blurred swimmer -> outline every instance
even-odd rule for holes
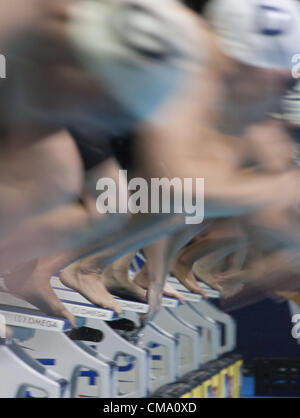
[[[82,174],[79,157],[69,134],[64,131],[56,133],[60,129],[73,124],[86,126],[90,129],[99,129],[99,138],[101,146],[101,136],[133,126],[142,120],[150,118],[156,108],[197,70],[203,54],[198,51],[198,29],[195,18],[182,6],[172,0],[168,0],[162,4],[142,0],[110,3],[95,1],[73,3],[58,14],[51,14],[37,27],[11,39],[6,48],[9,66],[13,69],[14,83],[12,93],[6,84],[5,89],[11,100],[2,121],[8,164],[2,166],[6,176],[5,183],[7,200],[1,210],[6,222],[1,225],[3,254],[1,266],[2,271],[9,270],[33,258],[55,253],[66,248],[83,246],[113,233],[129,220],[127,216],[100,216],[96,211],[96,183],[101,176],[107,176],[116,165],[100,168],[87,176],[87,182],[82,187]],[[37,286],[31,272],[22,285],[18,285],[17,275],[9,274],[6,280],[12,291],[36,303],[35,289],[40,292],[42,286]],[[53,166],[49,165],[47,155],[51,156],[52,147],[56,140],[57,146],[53,153]],[[75,197],[79,194],[84,205],[72,203]],[[26,174],[20,183],[17,166]],[[140,228],[140,245],[144,242],[144,228]],[[29,146],[28,145],[46,136],[48,140]],[[17,228],[18,224],[31,217],[28,222]],[[130,228],[136,232],[135,221]],[[45,158],[40,158],[40,147]],[[30,246],[24,246],[24,242],[31,242]],[[58,208],[62,203],[67,203],[65,207]],[[51,183],[47,172],[53,176]],[[58,147],[65,141],[65,148]],[[157,236],[163,233],[157,229]],[[15,151],[23,147],[19,154]],[[49,300],[53,296],[49,290]],[[44,192],[47,184],[47,197]],[[70,188],[70,178],[73,182]]]
[[[247,129],[256,122],[263,122],[286,88],[287,73],[277,69],[277,65],[270,59],[270,70],[255,70],[247,64],[238,62],[218,50],[212,33],[204,22],[199,21],[199,30],[193,33],[193,43],[188,46],[195,48],[195,38],[202,59],[186,60],[191,55],[183,56],[183,67],[192,61],[192,71],[187,71],[185,80],[159,109],[151,114],[151,121],[142,126],[135,150],[139,154],[137,171],[144,177],[190,178],[203,177],[206,182],[206,218],[231,216],[250,212],[258,207],[269,205],[281,200],[288,204],[296,200],[294,191],[300,175],[296,168],[282,173],[261,173],[256,170],[249,172],[243,169],[242,163],[249,158],[251,141],[240,141]],[[103,249],[114,248],[114,258],[128,252],[143,247],[159,237],[152,228],[149,236],[143,231],[143,238],[133,235],[134,229],[128,229],[127,220],[123,229],[108,240],[101,229],[109,225],[92,223],[88,233],[84,228],[88,217],[83,208],[77,214],[73,205],[71,209],[64,208],[59,217],[53,214],[53,224],[50,218],[40,219],[40,225],[34,219],[34,226],[37,232],[48,231],[47,253],[78,245],[85,245],[97,237]],[[147,84],[142,77],[137,103],[131,103],[132,95],[127,94],[127,88],[135,77],[125,72],[126,90],[119,89],[121,77],[116,77],[113,71],[108,71],[106,65],[98,65],[94,45],[89,51],[85,35],[82,40],[74,39],[79,51],[86,51],[81,57],[86,68],[92,71],[99,67],[102,76],[119,105],[141,119],[139,100],[144,100],[152,90],[156,91],[146,72],[140,72],[147,75]],[[151,305],[158,309],[166,270],[171,258],[169,248],[179,248],[186,243],[186,231],[182,230],[183,237],[176,238],[181,245],[172,242],[158,243],[162,250],[153,249],[152,262],[156,271],[149,290]],[[44,256],[41,241],[33,241],[32,247],[26,251],[40,257]],[[276,48],[268,33],[263,33],[258,25],[257,30],[260,36],[270,40],[270,44],[266,41],[268,48]],[[84,14],[83,23],[84,31],[91,32],[85,21],[91,22],[90,15]],[[294,42],[299,39],[297,23],[293,32]],[[177,10],[181,17],[181,6],[173,4],[171,10]],[[293,18],[299,23],[299,14],[292,8]],[[99,7],[93,3],[91,17],[99,16],[93,12]],[[182,27],[194,21],[187,17]],[[295,3],[282,0],[282,4],[288,6]],[[82,114],[92,123],[89,112]],[[158,93],[165,90],[155,83]],[[164,73],[171,79],[168,66]],[[176,37],[179,43],[182,49],[182,37]],[[264,18],[267,11],[258,9]],[[282,195],[278,197],[277,188],[282,189]],[[290,152],[290,143],[283,148]],[[225,1],[230,12],[232,4]],[[253,94],[253,90],[258,87],[259,94]],[[244,19],[249,18],[247,7]],[[105,7],[104,16],[110,15]],[[28,253],[22,261],[30,259]],[[93,180],[88,190],[93,190]],[[116,218],[111,222],[116,228]],[[145,226],[143,217],[140,228]],[[287,62],[284,53],[283,66]],[[159,83],[165,78],[158,76]],[[142,48],[143,54],[150,52]],[[132,39],[125,44],[132,45]],[[280,31],[273,36],[281,36]],[[93,192],[90,197],[93,205]],[[152,4],[159,8],[158,2]],[[166,228],[161,234],[169,232]]]
[[[262,205],[284,199],[283,195],[275,194],[275,180],[289,183],[288,199],[294,200],[295,183],[292,179],[297,180],[299,175],[297,170],[278,175],[266,173],[280,172],[290,168],[294,147],[280,123],[270,120],[269,113],[277,108],[291,78],[290,70],[291,58],[298,46],[299,32],[297,23],[287,41],[284,34],[286,14],[281,12],[281,8],[273,10],[249,2],[240,5],[240,2],[222,2],[223,9],[217,1],[212,4],[208,14],[221,48],[220,54],[202,22],[203,37],[206,41],[209,72],[202,68],[199,72],[199,79],[190,81],[185,90],[165,107],[164,117],[159,113],[162,123],[149,125],[149,141],[139,141],[138,146],[146,147],[146,152],[139,154],[143,157],[140,164],[149,169],[149,177],[158,172],[158,177],[171,177],[170,170],[177,176],[185,170],[185,177],[194,177],[202,173],[206,181],[207,217],[241,213]],[[172,238],[153,245],[152,256],[147,257],[148,263],[152,260],[156,274],[148,272],[155,290],[150,302],[158,308],[165,276],[170,266],[170,261],[176,252],[168,251],[173,246],[179,248],[186,243],[186,230],[176,235],[177,246]],[[239,40],[240,30],[244,31],[240,46],[242,51],[249,47],[249,54],[231,54],[226,38]],[[292,15],[295,22],[299,21],[299,11],[294,2],[282,1],[280,5]],[[234,20],[230,23],[227,31],[219,26],[220,15],[214,12],[220,10]],[[265,169],[265,174],[243,170],[243,165],[248,159],[253,160],[254,168]],[[225,251],[219,251],[221,258],[241,247],[241,242],[235,241],[235,246],[224,247]],[[247,34],[253,27],[255,37],[248,47]],[[232,136],[245,138],[243,142],[235,140]],[[205,94],[206,100],[204,104],[200,100]],[[213,207],[209,199],[217,201]],[[195,290],[198,287],[185,283]],[[227,47],[222,47],[223,39]],[[261,27],[263,21],[267,28]],[[200,232],[195,228],[194,234]],[[279,5],[275,0],[274,7]],[[277,37],[274,43],[273,35]],[[149,160],[150,155],[155,157]],[[257,52],[261,58],[256,57]]]
[[[299,175],[292,159],[294,155],[295,147],[281,123],[270,118],[270,113],[278,109],[281,99],[291,80],[292,57],[297,51],[299,43],[299,6],[295,1],[274,0],[263,4],[259,2],[226,0],[211,2],[208,7],[207,16],[214,31],[219,52],[211,46],[211,51],[215,50],[215,58],[208,74],[203,71],[197,89],[194,83],[194,96],[190,95],[188,102],[184,100],[188,95],[186,90],[172,107],[166,110],[164,126],[149,126],[149,140],[146,144],[145,155],[157,155],[152,161],[158,161],[156,167],[149,167],[149,162],[144,159],[142,163],[148,166],[151,173],[156,170],[162,177],[162,168],[168,164],[168,171],[163,173],[168,177],[176,176],[193,177],[197,171],[199,177],[205,177],[206,203],[206,217],[231,215],[241,213],[243,205],[253,209],[272,202],[282,201],[288,204],[297,201],[296,184],[292,178],[297,179]],[[285,191],[275,186],[276,181],[280,181],[290,176],[291,181],[288,193],[290,197],[285,201]],[[241,169],[249,160],[252,164],[252,170]],[[200,114],[204,107],[216,116],[211,117],[207,111]],[[160,263],[167,263],[166,257],[161,257]],[[212,131],[213,125],[217,131],[226,135],[218,135],[216,131]],[[245,139],[237,142],[233,137]],[[200,97],[205,97],[201,107]]]
[[[262,44],[271,55],[262,64],[256,60],[251,65],[238,57],[231,58],[222,48],[222,53],[216,48],[209,32],[202,23],[203,34],[211,53],[207,68],[199,67],[198,79],[191,79],[179,96],[170,101],[158,115],[161,123],[151,123],[144,130],[137,146],[142,148],[140,164],[149,169],[149,177],[172,177],[170,171],[174,176],[187,177],[204,177],[206,181],[207,217],[221,216],[241,213],[284,199],[286,193],[287,201],[292,203],[295,199],[295,187],[299,174],[296,169],[282,174],[273,174],[273,171],[281,171],[290,167],[290,159],[293,152],[293,146],[278,122],[270,120],[269,113],[276,109],[290,79],[289,67],[290,63],[286,57],[291,55],[289,40],[282,60],[272,60],[278,50],[278,45],[273,43],[269,33],[258,28],[258,38],[262,36]],[[151,254],[146,259],[153,264],[156,274],[150,270],[148,274],[152,277],[149,294],[149,303],[158,310],[165,277],[170,265],[170,261],[177,251],[169,251],[170,248],[179,248],[186,243],[186,232],[182,231],[182,238],[178,232],[176,236],[177,245],[171,238],[152,246]],[[275,131],[279,139],[272,148],[272,153],[259,152],[260,140],[267,134],[273,137]],[[254,161],[254,167],[264,168],[265,173],[253,172],[242,169],[244,161],[250,158]],[[240,20],[251,19],[252,8],[250,4],[250,10],[246,8],[237,9],[241,14]],[[295,3],[283,1],[283,5],[291,6],[291,12],[295,20],[299,19],[299,11],[295,13]],[[278,190],[276,181],[284,183],[284,193],[280,196],[274,192]],[[300,35],[296,24],[292,45],[297,44]],[[273,16],[258,8],[261,14],[272,21],[267,23],[273,25]],[[227,14],[233,10],[231,2],[227,2]],[[281,24],[281,16],[275,15],[275,24]],[[283,162],[273,161],[278,154]],[[204,104],[200,100],[204,95],[208,98]],[[240,249],[240,242],[236,242],[236,247],[230,248]],[[244,137],[244,141],[237,141],[238,137]],[[281,36],[280,30],[275,36]],[[162,167],[168,167],[165,172]],[[227,249],[223,254],[229,254]],[[195,229],[194,234],[200,232]],[[251,47],[256,49],[256,44]]]

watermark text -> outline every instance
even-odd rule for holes
[[[153,178],[148,181],[139,177],[133,178],[128,181],[127,170],[120,170],[118,182],[111,178],[102,178],[98,180],[96,188],[100,193],[96,201],[96,206],[98,213],[105,214],[125,213],[138,214],[181,214],[185,215],[185,224],[199,224],[203,222],[204,216],[204,178],[187,178],[183,179],[177,178],[170,179],[166,178]]]

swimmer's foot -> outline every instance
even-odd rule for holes
[[[149,278],[147,273],[147,269],[146,264],[136,275],[134,279],[135,283],[142,288],[147,290],[149,287]],[[175,289],[174,289],[172,285],[168,283],[165,283],[163,289],[163,294],[166,296],[178,299],[179,300],[183,303],[184,303],[184,296],[179,292]]]
[[[247,252],[247,245],[246,241],[232,241],[230,244],[211,252],[211,253],[201,257],[198,261],[194,263],[192,271],[197,280],[206,284],[210,287],[221,292],[222,290],[221,282],[230,276],[236,277],[241,271],[240,267],[245,263]],[[229,259],[232,260],[226,270],[222,272],[219,270],[224,262]]]
[[[109,292],[105,286],[103,274],[100,272],[89,272],[82,269],[80,261],[69,266],[60,272],[59,276],[62,283],[66,286],[78,292],[92,303],[103,308],[114,310],[118,314],[122,313],[122,308],[112,295]]]
[[[206,238],[202,240],[201,245],[194,244],[194,248],[192,250],[194,253],[192,258],[190,248],[188,247],[180,254],[173,269],[173,274],[191,291],[202,294],[203,292],[198,282],[202,282],[213,289],[220,291],[222,290],[215,277],[212,273],[213,268],[217,265],[226,257],[236,251],[244,248],[245,244],[244,240],[239,240],[235,238],[226,238],[208,239]],[[195,262],[191,260],[197,260]]]
[[[177,299],[182,303],[186,302],[185,301],[184,295],[180,292],[175,289],[170,283],[165,283],[163,291],[163,293],[165,296],[172,297]]]
[[[75,317],[69,312],[58,298],[50,285],[50,279],[51,275],[47,270],[40,268],[38,262],[34,261],[25,264],[21,266],[15,271],[4,277],[5,284],[9,292],[37,307],[44,313],[51,316],[66,318],[74,328],[76,326]]]
[[[207,294],[205,292],[200,286],[198,282],[195,278],[193,273],[188,266],[179,260],[177,260],[176,264],[173,268],[172,273],[178,280],[178,281],[190,291],[194,293],[199,294],[204,297],[207,298]]]
[[[129,273],[127,267],[123,269],[116,266],[113,264],[105,269],[103,277],[104,282],[107,289],[112,293],[120,297],[139,301],[146,302],[146,291],[135,282],[129,278]]]
[[[212,289],[220,292],[222,291],[222,287],[218,282],[217,278],[212,274],[208,271],[205,271],[197,272],[197,274],[193,271],[192,273],[194,277],[198,283],[202,283],[206,285]]]
[[[226,273],[220,273],[218,276],[218,280],[223,286],[222,298],[229,298],[234,296],[243,290],[245,284],[253,285],[260,288],[261,277],[270,282],[279,278],[283,277],[287,274],[289,276],[298,272],[297,263],[293,265],[293,260],[297,259],[296,255],[291,254],[288,250],[280,250],[268,255],[260,254],[255,258],[248,262],[242,271],[230,271]],[[262,289],[264,286],[262,282]]]

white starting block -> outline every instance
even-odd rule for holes
[[[101,330],[104,335],[104,342],[90,344],[72,341],[62,332],[54,336],[34,325],[32,319],[23,313],[27,310],[30,314],[39,316],[39,311],[30,304],[5,292],[0,292],[0,309],[5,310],[2,306],[8,307],[8,311],[17,309],[20,316],[14,319],[15,322],[7,320],[7,324],[27,326],[36,330],[30,340],[26,342],[26,347],[30,350],[30,354],[41,361],[46,365],[59,372],[71,382],[71,397],[114,397],[118,396],[137,397],[147,396],[150,390],[149,361],[149,352],[128,342],[108,326],[105,322],[116,318],[115,312],[100,308],[91,304],[76,292],[63,287],[58,278],[54,278],[51,282],[55,285],[54,289],[64,304],[76,317],[84,318],[86,326]],[[135,310],[140,313],[145,313],[149,308],[147,304],[121,300],[125,309]],[[64,331],[63,326],[53,327],[55,330]],[[102,356],[108,355],[106,359]],[[115,360],[117,367],[113,364]],[[53,317],[48,319],[53,321]]]
[[[116,317],[112,311],[95,307],[91,304],[78,302],[78,293],[69,291],[68,298],[62,301],[75,315],[85,318],[86,325],[97,329],[101,329],[105,338],[105,344],[101,344],[98,352],[99,345],[95,343],[93,348],[84,343],[75,343],[62,333],[54,336],[42,331],[37,326],[35,334],[26,345],[33,355],[49,367],[59,371],[70,380],[72,389],[72,396],[85,397],[117,397],[118,391],[125,396],[147,396],[149,388],[149,381],[146,377],[149,372],[148,353],[144,350],[129,343],[112,330],[102,319],[110,320]],[[31,328],[34,324],[28,319],[24,320],[23,309],[31,307],[30,313],[37,315],[38,311],[31,305],[9,294],[0,292],[0,302],[4,302],[6,306],[10,304],[19,306],[21,318],[15,320],[17,324],[27,324]],[[137,304],[143,307],[137,307],[138,312],[145,312],[149,307],[145,304]],[[118,364],[118,369],[111,364],[114,359]],[[109,360],[102,359],[106,352]],[[119,382],[121,386],[117,384],[117,373],[119,377]],[[61,326],[58,331],[64,331]],[[114,351],[110,347],[117,347]],[[132,302],[131,309],[135,308]],[[12,323],[7,320],[7,324]],[[71,298],[75,299],[74,303]]]
[[[101,356],[94,350],[92,350],[86,343],[72,341],[64,332],[71,328],[68,321],[47,316],[34,311],[11,307],[0,307],[0,312],[4,317],[7,325],[21,327],[27,331],[25,338],[23,333],[18,332],[14,339],[20,345],[22,342],[22,359],[24,364],[24,358],[30,359],[30,364],[35,365],[38,370],[45,370],[45,375],[57,375],[62,376],[59,380],[70,383],[69,397],[111,397],[116,396],[117,390],[117,370],[115,365],[107,359]],[[21,371],[15,376],[22,375]],[[18,345],[14,344],[15,350]]]
[[[176,315],[175,311],[168,308],[163,308],[158,313],[154,319],[154,324],[165,331],[173,334],[178,341],[179,347],[179,375],[182,376],[191,371],[199,369],[201,362],[201,330],[188,323],[178,316]]]
[[[151,387],[150,389],[152,393],[159,388],[165,385],[176,381],[179,375],[179,342],[177,338],[159,327],[155,323],[151,322],[146,325],[146,327],[141,331],[140,336],[139,343],[150,351]],[[138,315],[132,312],[126,312],[126,318],[132,320],[138,328],[140,322]]]
[[[194,326],[202,328],[202,348],[203,362],[213,360],[226,353],[233,351],[236,346],[236,327],[235,322],[231,316],[223,312],[208,301],[203,298],[199,295],[188,292],[183,285],[182,286],[174,276],[168,276],[168,281],[173,287],[184,295],[186,302],[183,306],[178,307],[175,312],[180,317]],[[220,292],[212,289],[204,283],[198,284],[205,290],[209,298],[214,299],[220,297]],[[223,338],[222,337],[221,325],[224,327]]]
[[[119,375],[118,381],[119,397],[146,397],[152,389],[150,374],[150,356],[149,351],[145,345],[137,346],[127,341],[114,330],[104,322],[100,321],[93,317],[84,315],[86,319],[86,325],[91,328],[95,328],[101,330],[104,335],[104,339],[99,343],[92,344],[98,352],[104,354],[111,360],[117,363],[118,367]],[[82,296],[76,292],[64,286],[57,277],[52,277],[51,282],[53,288],[59,298],[65,301],[93,306]],[[148,312],[149,306],[144,303],[116,298],[125,312],[120,316],[126,318],[128,313],[139,314],[144,314]],[[162,302],[163,306],[175,308],[179,306],[179,300],[168,297],[164,297]],[[168,345],[172,345],[174,351],[174,338],[170,336],[172,341],[168,340]],[[163,337],[167,338],[166,332]],[[116,346],[116,350],[111,348]],[[169,374],[173,373],[170,370]]]
[[[118,372],[117,382],[118,392],[115,396],[122,398],[144,397],[148,396],[150,389],[150,353],[142,347],[133,344],[125,339],[120,335],[105,322],[93,318],[88,318],[86,325],[89,327],[101,330],[103,334],[103,338],[101,342],[92,344],[93,349],[102,354],[107,356],[111,360],[116,363]]]
[[[67,300],[62,299],[62,302],[67,309],[77,317],[89,317],[96,318],[109,321],[116,318],[116,314],[112,311],[107,309],[100,308],[96,306],[90,304],[83,298],[86,303],[75,302],[77,301],[72,302],[71,297]],[[14,296],[4,291],[0,291],[0,310],[3,307],[9,307],[18,308],[22,310],[29,310],[36,313],[40,313],[39,312],[38,308],[25,301]],[[24,324],[16,324],[20,325],[24,327]],[[72,292],[76,295],[78,293]]]
[[[124,397],[143,397],[148,395],[151,390],[150,365],[150,354],[147,348],[139,347],[127,341],[104,322],[116,319],[116,315],[112,310],[103,309],[93,305],[78,293],[64,286],[55,276],[51,281],[52,286],[57,295],[70,312],[77,317],[84,318],[86,326],[103,331],[104,338],[103,342],[90,344],[80,342],[74,343],[62,332],[54,337],[38,327],[34,327],[35,331],[34,336],[26,343],[32,354],[46,365],[61,373],[71,384],[71,396],[76,397],[95,397],[102,396],[113,397],[117,396]],[[29,309],[31,313],[39,314],[38,310],[30,304],[3,291],[0,295],[0,306],[19,307],[21,317],[24,310]],[[133,312],[143,314],[148,312],[149,306],[144,303],[117,298],[124,311]],[[179,301],[172,298],[164,298],[163,302],[165,306],[175,307],[179,305]],[[80,359],[81,368],[76,375],[74,363]],[[32,327],[33,323],[27,318],[28,327]],[[23,319],[18,318],[16,324],[23,323]],[[117,364],[117,372],[116,374],[113,362]],[[68,353],[68,358],[65,362],[65,353]],[[55,347],[60,347],[59,351]],[[107,356],[106,360],[103,355]]]
[[[25,341],[32,337],[36,329],[47,329],[48,334],[54,337],[61,331],[68,329],[68,321],[61,320],[56,318],[50,318],[43,314],[39,315],[31,311],[26,312],[17,309],[1,308],[1,318],[4,318],[6,325],[9,325],[13,333],[10,339],[0,339],[0,375],[5,377],[5,384],[0,384],[0,398],[59,398],[70,396],[70,386],[67,380],[63,376],[45,367],[26,353],[25,348],[16,344],[15,340]]]
[[[25,353],[18,345],[13,342],[8,343],[0,342],[0,375],[5,377],[5,384],[1,384],[0,389],[0,398],[40,398],[56,398],[69,397],[69,387],[68,382],[55,373],[44,367]]]
[[[152,392],[165,385],[176,381],[176,380],[179,375],[179,341],[172,335],[163,330],[153,323],[149,323],[145,328],[142,340],[143,344],[150,350],[151,364],[151,392]]]
[[[218,356],[223,355],[234,350],[236,346],[236,326],[235,322],[231,316],[225,313],[209,302],[205,300],[203,300],[198,303],[192,303],[193,308],[201,315],[210,318],[219,323],[224,327],[224,344],[221,345],[219,351]]]
[[[71,388],[71,397],[76,398],[86,398],[115,397],[117,388],[117,370],[115,364],[97,353],[85,343],[72,341],[68,336],[63,333],[58,333],[54,335],[46,331],[40,330],[35,330],[34,335],[26,341],[26,345],[25,350],[42,364],[53,370],[63,376],[70,382]]]
[[[201,364],[204,364],[210,361],[217,359],[219,355],[221,344],[221,332],[220,327],[218,323],[212,319],[204,316],[199,313],[189,301],[175,309],[176,315],[195,327],[201,329],[202,355]],[[196,302],[194,306],[197,306]]]
[[[84,306],[90,309],[95,309],[103,311],[108,311],[108,310],[97,307],[90,302],[77,292],[63,285],[60,280],[56,277],[51,277],[51,283],[52,287],[59,299],[63,301],[66,305],[79,304],[80,306]],[[142,314],[147,314],[149,307],[146,303],[128,300],[125,300],[115,296],[115,298],[118,302],[124,311],[130,311]],[[179,306],[179,301],[176,299],[168,297],[163,297],[162,305],[165,307],[170,307],[174,308]],[[105,320],[112,320],[116,318],[116,315],[107,316],[107,313],[105,318],[98,318]],[[75,314],[73,310],[74,315],[87,317],[80,312],[79,311],[79,315]]]
[[[32,331],[26,338],[16,337],[13,343],[2,342],[0,350],[11,366],[15,376],[22,376],[22,368],[34,376],[27,385],[18,384],[12,379],[11,397],[93,397],[122,398],[145,397],[160,387],[172,382],[191,371],[199,369],[202,364],[234,348],[235,342],[235,325],[230,316],[225,314],[204,300],[200,295],[192,294],[180,284],[176,278],[171,276],[167,279],[177,290],[183,293],[187,302],[183,305],[176,299],[163,297],[163,307],[153,321],[140,331],[138,327],[132,332],[116,328],[117,322],[107,322],[117,320],[117,316],[113,311],[93,305],[77,292],[66,287],[55,276],[51,280],[52,287],[65,306],[88,327],[102,332],[102,341],[84,342],[71,340],[65,333],[70,328],[67,321],[43,315],[33,306],[5,292],[0,292],[0,316],[4,317],[7,325]],[[123,309],[121,317],[139,324],[138,314],[146,314],[150,308],[146,303],[116,298]],[[220,347],[220,321],[226,328],[226,344]],[[211,298],[219,297],[219,293],[202,284]],[[15,342],[27,341],[21,349]],[[8,369],[3,369],[3,373],[11,375]],[[0,370],[2,365],[0,355]]]

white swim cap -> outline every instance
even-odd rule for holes
[[[213,0],[206,9],[206,15],[213,27],[218,38],[220,46],[225,55],[249,65],[259,67],[279,69],[290,69],[293,65],[292,58],[295,54],[300,53],[300,6],[297,1],[293,0]]]
[[[69,32],[82,65],[99,80],[117,102],[128,112],[139,118],[147,118],[166,97],[174,91],[180,81],[192,72],[198,70],[203,57],[203,53],[200,47],[201,42],[200,29],[196,18],[182,5],[173,0],[79,0],[74,3],[70,10]]]

